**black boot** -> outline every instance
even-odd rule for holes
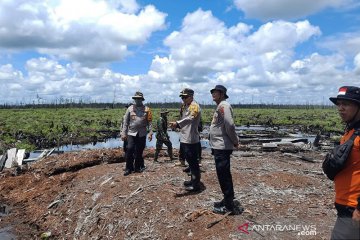
[[[168,150],[168,154],[170,158],[171,162],[172,161],[174,160],[173,155],[172,148],[169,148]]]
[[[200,185],[200,174],[191,174],[191,181],[192,185],[188,186],[185,187],[185,190],[193,192],[197,192],[201,190]]]
[[[159,151],[156,149],[154,156],[154,162],[158,162],[158,159]]]
[[[184,181],[183,184],[185,187],[192,186],[192,181],[190,180],[188,181]]]
[[[124,176],[127,176],[131,174],[133,172],[131,170],[127,169],[124,171]]]
[[[219,208],[226,205],[225,204],[224,198],[223,200],[215,202],[214,202],[213,206],[215,207],[213,208]]]

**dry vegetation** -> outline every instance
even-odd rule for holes
[[[242,214],[230,216],[212,214],[212,205],[215,200],[221,199],[222,195],[217,181],[213,159],[209,152],[205,151],[203,155],[202,177],[203,189],[199,194],[186,194],[181,185],[188,177],[180,167],[174,167],[174,162],[167,161],[167,157],[162,156],[159,164],[152,162],[154,149],[147,149],[144,154],[147,167],[145,172],[123,176],[124,161],[122,149],[108,149],[68,153],[49,157],[22,169],[12,169],[2,172],[0,176],[0,203],[10,207],[10,214],[1,216],[0,228],[9,230],[19,239],[37,239],[49,237],[49,239],[328,239],[336,217],[333,205],[333,190],[332,183],[322,173],[320,168],[324,153],[320,151],[305,151],[300,154],[315,160],[314,164],[279,152],[253,152],[235,151],[232,157],[232,171],[237,199],[245,210]],[[316,236],[299,236],[299,230],[283,229],[287,226],[306,227],[311,225],[316,227]],[[250,229],[259,225],[282,226],[281,230],[267,229],[269,230]],[[243,231],[249,223],[248,234]]]

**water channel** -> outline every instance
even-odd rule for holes
[[[3,227],[5,228],[0,228],[0,239],[3,240],[14,240],[17,238],[12,234],[11,233],[11,227]],[[0,218],[6,216],[10,213],[10,209],[7,205],[3,204],[0,203]]]
[[[60,152],[64,152],[84,150],[99,149],[108,149],[122,147],[124,142],[119,138],[110,138],[105,141],[85,144],[80,145],[62,145],[56,150]],[[259,126],[239,126],[235,128],[238,134],[244,131],[249,131],[260,132],[269,130],[270,129],[263,126]],[[306,138],[309,142],[313,142],[316,137],[312,135],[308,135],[300,133],[294,134],[288,134],[288,137],[282,139],[282,141],[287,141],[296,138]],[[180,144],[179,139],[179,133],[175,131],[168,131],[169,136],[174,149],[179,149]],[[202,137],[201,144],[203,149],[209,149],[210,147],[208,139],[207,140],[208,134],[208,129],[205,129],[202,133]],[[155,148],[156,144],[156,139],[154,134],[152,141],[146,140],[146,148]],[[38,151],[33,151],[35,152],[31,152],[29,158],[36,158],[42,153]],[[287,132],[287,129],[279,129],[276,131]]]

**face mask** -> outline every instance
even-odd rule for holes
[[[133,101],[136,103],[134,104],[138,106],[142,105],[142,100],[140,99],[136,99]]]

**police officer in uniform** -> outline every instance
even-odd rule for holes
[[[149,131],[148,138],[150,142],[152,139],[152,114],[151,109],[143,104],[144,98],[142,92],[136,92],[132,98],[135,103],[128,108],[124,116],[123,128],[122,130],[121,137],[123,141],[127,140],[127,150],[125,155],[126,161],[126,166],[124,176],[128,175],[135,171],[136,172],[141,172],[145,169],[143,156],[142,156],[146,143],[146,139],[147,131]]]
[[[198,151],[199,135],[198,128],[201,116],[201,110],[199,105],[194,99],[194,91],[189,88],[184,88],[180,93],[183,103],[181,107],[181,113],[180,120],[175,122],[171,122],[170,125],[173,129],[178,128],[180,129],[180,143],[183,148],[183,152],[185,160],[187,161],[190,168],[191,174],[191,181],[184,181],[185,190],[190,191],[200,191],[200,178],[201,178],[199,165],[198,158]]]
[[[156,145],[156,149],[154,159],[155,162],[158,162],[158,157],[159,153],[164,143],[167,147],[168,153],[170,160],[173,160],[172,145],[169,136],[167,132],[168,123],[167,118],[167,114],[170,112],[166,109],[161,109],[160,113],[160,117],[157,121],[157,125],[156,138],[157,140]]]
[[[233,118],[233,113],[231,105],[226,100],[228,97],[226,88],[221,85],[217,85],[212,89],[210,90],[213,100],[217,105],[216,109],[214,113],[210,128],[209,138],[209,142],[215,162],[217,176],[224,197],[223,200],[214,203],[214,212],[222,214],[230,213],[234,213],[234,205],[233,201],[234,197],[234,191],[232,177],[230,170],[230,156],[235,148],[237,148],[239,144],[239,139],[236,133]]]

